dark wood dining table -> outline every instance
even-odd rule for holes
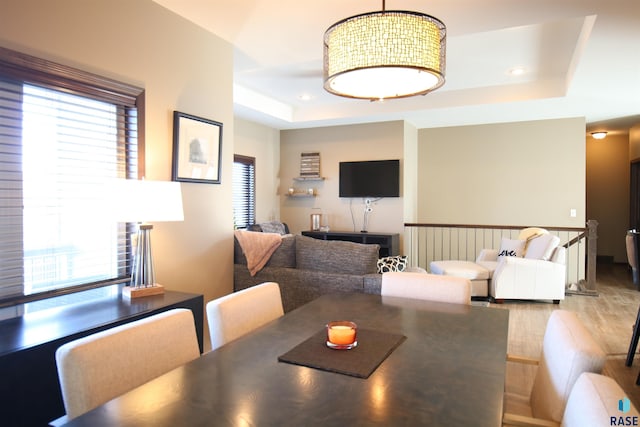
[[[71,421],[70,426],[365,426],[501,426],[508,331],[508,310],[484,307],[439,303],[366,294],[333,294],[320,297],[249,334],[147,383]],[[320,331],[330,320],[350,320],[356,322],[359,328],[401,334],[406,337],[382,362],[367,379],[278,361],[278,357]],[[153,358],[152,353],[139,356]]]

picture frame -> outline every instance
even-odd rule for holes
[[[222,129],[223,131],[223,124],[219,122],[177,111],[174,111],[173,122],[173,154],[172,177],[173,181],[216,184],[221,184]]]

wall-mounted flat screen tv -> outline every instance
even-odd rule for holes
[[[339,162],[339,197],[399,197],[400,179],[399,160],[376,160],[372,161]]]

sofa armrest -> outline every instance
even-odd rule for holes
[[[566,265],[548,261],[515,257],[503,257],[498,264],[491,281],[491,295],[498,299],[544,299],[559,300],[564,299],[566,272]]]
[[[498,255],[499,251],[496,249],[482,249],[478,256],[476,260],[476,262],[488,261],[494,261],[494,262],[498,260]]]

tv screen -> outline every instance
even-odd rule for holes
[[[399,160],[377,160],[375,161],[340,162],[339,167],[339,197],[399,197],[399,181],[400,177],[399,164]]]

